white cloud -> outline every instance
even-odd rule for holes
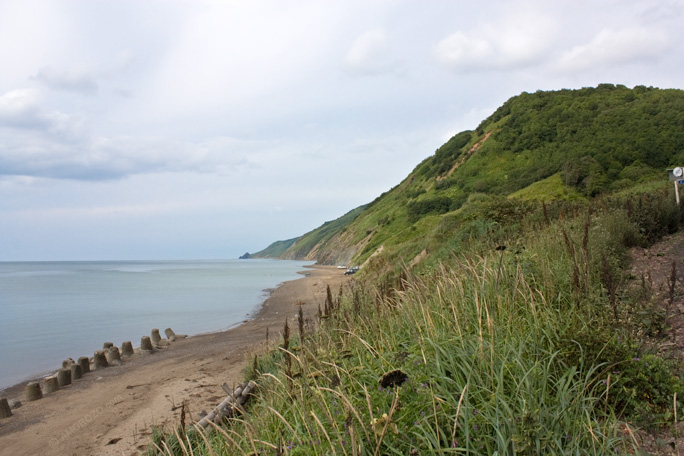
[[[564,53],[558,61],[557,68],[560,71],[578,72],[599,67],[608,67],[616,65],[656,60],[660,58],[669,46],[669,41],[665,33],[659,30],[634,27],[617,30],[611,29],[603,29],[587,44],[579,45]]]
[[[444,64],[456,70],[469,70],[480,68],[486,68],[494,66],[492,59],[494,56],[494,47],[491,41],[486,39],[469,37],[462,32],[458,31],[441,40],[436,47],[435,52],[437,58]]]
[[[97,80],[91,72],[83,71],[73,71],[58,70],[49,66],[43,68],[36,73],[34,78],[52,89],[78,92],[84,94],[91,95],[97,93],[99,89]]]
[[[375,74],[385,72],[395,68],[396,64],[390,53],[390,44],[385,29],[380,28],[366,31],[356,38],[345,55],[344,62],[347,68],[353,73],[368,74]]]
[[[45,119],[41,112],[39,104],[39,92],[34,89],[16,89],[8,92],[0,96],[0,126],[5,126],[26,128],[40,126],[45,124]]]
[[[514,69],[537,64],[548,56],[557,33],[555,18],[540,12],[519,11],[493,18],[491,22],[480,23],[470,29],[467,33],[461,30],[455,32],[440,40],[434,48],[433,53],[438,62],[459,73],[465,73],[483,70]]]
[[[557,0],[488,0],[478,3],[441,0],[420,3],[403,0],[301,0],[293,3],[279,0],[166,0],[159,2],[94,2],[87,0],[0,1],[0,212],[6,222],[8,211],[55,210],[50,223],[0,224],[2,239],[25,238],[26,243],[8,242],[14,250],[0,252],[2,258],[41,257],[49,245],[63,245],[66,258],[73,248],[95,258],[101,250],[79,249],[81,239],[96,231],[123,248],[141,235],[140,214],[150,213],[147,239],[157,239],[160,230],[189,224],[216,227],[236,244],[255,242],[254,233],[261,232],[263,245],[288,233],[294,236],[376,197],[399,182],[453,133],[474,127],[507,99],[523,91],[578,87],[606,82],[680,88],[684,65],[681,0]],[[182,229],[173,232],[173,241],[160,247],[163,256],[186,255],[199,244]],[[30,235],[32,226],[44,226],[47,236],[61,219],[63,235],[48,238]],[[199,214],[165,206],[171,200],[194,208],[211,201]],[[133,245],[116,256],[140,256]],[[203,241],[210,252],[218,238],[212,235]],[[132,237],[122,240],[119,230],[128,229]],[[112,214],[119,214],[117,229],[112,228]],[[86,228],[80,223],[86,219],[94,222]]]

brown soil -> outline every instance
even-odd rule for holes
[[[0,453],[10,455],[134,455],[145,450],[150,440],[151,426],[172,426],[179,422],[180,407],[184,402],[193,419],[198,419],[198,412],[214,408],[226,395],[221,386],[224,382],[232,387],[243,379],[242,372],[256,353],[278,343],[286,317],[294,328],[300,304],[306,318],[314,322],[319,305],[324,306],[327,284],[335,291],[349,279],[336,267],[314,266],[304,272],[304,278],[285,283],[273,291],[256,316],[238,327],[224,332],[201,335],[173,342],[170,347],[146,356],[137,354],[125,361],[123,366],[91,372],[73,384],[32,403],[24,401],[23,384],[3,391],[0,396],[22,400],[23,405],[13,411],[13,416],[0,420]],[[267,329],[271,340],[266,342]],[[180,334],[183,328],[173,328]]]
[[[487,140],[494,131],[490,131],[480,140],[476,143],[467,151],[465,155],[455,162],[451,169],[443,176],[438,176],[437,178],[438,182],[447,178],[461,165],[474,153],[479,150],[482,146]]]
[[[636,248],[631,251],[631,288],[638,288],[651,297],[654,313],[662,315],[663,338],[658,341],[664,355],[682,359],[684,351],[684,293],[681,287],[684,282],[684,232],[680,232],[666,238],[648,249]],[[643,454],[666,455],[684,455],[684,423],[678,423],[676,427],[674,425],[652,433],[641,431],[632,434]],[[679,416],[678,421],[682,421],[682,411],[678,411]],[[673,278],[673,262],[674,264],[674,283]]]

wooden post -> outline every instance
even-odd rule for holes
[[[676,200],[678,207],[680,204],[680,196],[678,186],[678,182],[676,179],[674,182],[675,190]]]

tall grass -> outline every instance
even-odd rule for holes
[[[646,354],[634,338],[635,324],[625,297],[619,294],[627,244],[639,238],[639,227],[623,209],[607,208],[579,214],[575,217],[547,220],[509,240],[513,248],[485,251],[478,245],[479,255],[457,253],[427,274],[416,275],[406,269],[394,287],[376,287],[357,282],[330,311],[315,333],[290,337],[289,344],[256,366],[260,393],[246,415],[208,433],[198,431],[157,436],[155,454],[415,455],[420,454],[600,454],[633,453],[637,446],[632,427],[625,422],[639,410],[666,423],[682,389],[669,363],[653,354]],[[639,394],[646,383],[651,384],[648,398]],[[649,356],[650,366],[644,369],[640,356]]]

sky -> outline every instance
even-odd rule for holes
[[[396,185],[454,134],[474,128],[509,98],[525,91],[571,89],[607,83],[684,89],[684,0],[481,0],[477,1],[413,0],[0,0],[0,261],[80,260],[223,259],[261,250],[274,241],[297,237],[370,201]]]

